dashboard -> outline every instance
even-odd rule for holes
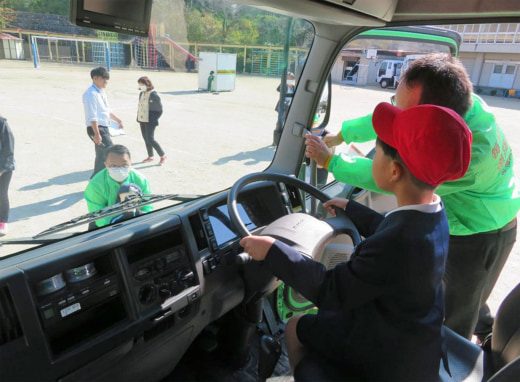
[[[238,236],[229,218],[226,202],[227,191],[207,198],[168,208],[131,220],[40,247],[14,256],[0,259],[0,375],[3,380],[59,381],[96,380],[158,380],[171,372],[198,334],[208,325],[224,316],[235,308],[274,290],[278,284],[273,277],[258,269],[258,263],[239,264],[236,259],[241,250]],[[240,216],[249,230],[253,231],[298,208],[301,203],[298,194],[287,189],[285,185],[269,182],[260,182],[243,189],[238,200]]]

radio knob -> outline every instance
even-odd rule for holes
[[[179,280],[182,282],[188,282],[194,279],[194,273],[190,270],[183,270],[179,272]]]
[[[161,271],[165,268],[166,264],[166,260],[162,258],[157,258],[154,263],[154,267],[157,271]]]
[[[155,286],[151,284],[147,284],[142,287],[139,292],[139,299],[142,304],[149,304],[155,300],[156,296],[156,288]]]
[[[171,296],[172,294],[172,293],[167,284],[164,284],[160,286],[159,291],[159,296],[164,299],[165,299]]]

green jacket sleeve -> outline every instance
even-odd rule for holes
[[[334,155],[330,161],[327,168],[329,172],[331,172],[336,180],[351,185],[372,191],[375,191],[381,193],[388,193],[378,188],[372,176],[372,159],[360,157],[353,157],[343,153],[338,155]]]
[[[347,120],[343,122],[341,130],[341,135],[343,139],[347,144],[353,142],[365,142],[376,139],[377,136],[372,126],[372,114],[363,117]]]
[[[143,177],[143,183],[141,187],[143,192],[143,194],[151,194],[151,190],[150,185],[147,179]],[[140,207],[140,211],[145,213],[153,211],[153,206],[154,205],[151,204],[147,205]]]
[[[95,212],[100,210],[108,206],[109,204],[108,200],[109,196],[109,192],[102,187],[105,175],[100,172],[95,177],[91,179],[84,193],[85,199],[86,200],[89,213]],[[99,227],[101,227],[109,224],[111,217],[101,219],[97,220],[96,219],[95,224]],[[102,172],[106,172],[104,169]]]

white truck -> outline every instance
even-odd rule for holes
[[[382,61],[378,70],[376,80],[382,88],[393,87],[395,86],[396,82],[400,75],[403,63],[403,60],[386,60]]]
[[[396,87],[398,83],[401,73],[405,71],[411,63],[416,59],[424,56],[426,54],[417,54],[415,55],[408,55],[402,60],[386,60],[382,61],[378,70],[376,80],[382,88],[392,87]]]

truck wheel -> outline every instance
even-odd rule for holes
[[[387,88],[389,84],[389,80],[387,79],[382,79],[380,83],[380,86],[383,88]]]

